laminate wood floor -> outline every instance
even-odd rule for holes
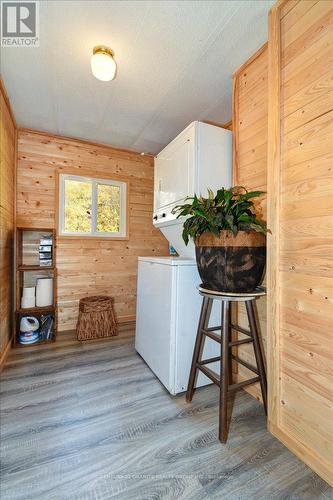
[[[265,429],[265,418],[261,405],[244,391],[239,392],[236,397],[228,442],[224,446],[217,440],[218,394],[216,386],[209,386],[196,391],[193,403],[185,403],[183,394],[172,398],[134,350],[133,332],[126,332],[116,339],[80,344],[63,334],[55,345],[13,349],[2,375],[1,394],[1,453],[2,463],[1,500],[21,500],[149,499],[153,500],[164,499],[324,499],[331,498],[332,492],[328,485],[291,453]]]

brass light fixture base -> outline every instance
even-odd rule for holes
[[[102,45],[98,45],[93,48],[93,55],[97,54],[97,53],[109,55],[109,56],[114,57],[114,51],[110,48],[106,46]]]

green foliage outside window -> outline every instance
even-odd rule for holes
[[[65,179],[65,206],[64,231],[70,233],[91,233],[93,216],[92,211],[92,183],[79,180]],[[120,232],[120,205],[121,191],[119,186],[107,184],[97,184],[97,197],[96,232]]]
[[[97,201],[98,206],[97,209],[97,232],[120,232],[120,190],[119,186],[98,184]]]
[[[86,182],[71,180],[65,180],[65,232],[72,232],[91,233],[91,221],[92,199],[92,186],[90,182]]]

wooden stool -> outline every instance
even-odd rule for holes
[[[118,335],[117,325],[113,309],[113,298],[106,296],[94,296],[92,297],[87,297],[80,300],[79,305],[79,313],[76,330],[78,340],[87,340]]]
[[[186,397],[189,403],[192,399],[199,370],[220,387],[219,432],[219,440],[224,443],[227,441],[228,431],[228,421],[227,402],[229,393],[245,386],[259,381],[266,415],[267,415],[267,385],[265,367],[258,333],[258,329],[255,311],[255,298],[266,295],[266,291],[261,287],[252,292],[246,293],[234,293],[220,292],[204,288],[202,284],[198,289],[203,300],[192,361]],[[231,303],[245,301],[249,326],[249,331],[231,323]],[[232,353],[232,347],[246,343],[253,343],[257,367],[251,365]],[[241,364],[257,375],[245,381],[233,384],[231,366],[232,360]],[[221,355],[217,357],[201,360],[206,336],[221,344]],[[211,309],[214,300],[221,300],[221,326],[208,327]],[[206,366],[217,361],[220,361],[220,376]],[[233,341],[231,335],[232,330],[245,334],[248,338]],[[215,334],[219,330],[221,335]]]

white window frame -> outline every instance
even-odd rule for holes
[[[124,181],[112,180],[114,179],[97,178],[89,176],[80,176],[71,174],[59,173],[59,235],[62,236],[94,237],[109,238],[127,238],[127,183]],[[91,226],[91,233],[81,232],[73,232],[65,231],[65,180],[70,180],[86,182],[90,182],[92,186],[92,203]],[[99,232],[96,230],[97,220],[97,187],[99,184],[117,186],[120,188],[120,228],[119,232]]]

